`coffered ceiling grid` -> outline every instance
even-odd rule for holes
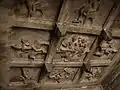
[[[84,0],[39,0],[34,2],[34,0],[28,1],[30,0],[21,0],[13,4],[17,7],[13,7],[10,10],[8,6],[0,5],[1,7],[5,7],[2,9],[8,11],[8,16],[4,17],[9,18],[9,22],[3,22],[6,26],[8,30],[9,34],[9,40],[8,45],[11,49],[10,54],[11,52],[11,60],[9,64],[10,66],[10,74],[11,72],[10,81],[12,82],[10,88],[12,89],[26,86],[26,88],[33,90],[34,88],[40,90],[38,89],[46,87],[57,88],[74,88],[86,86],[92,86],[99,85],[106,77],[111,71],[106,72],[106,74],[102,76],[104,70],[112,64],[110,63],[118,60],[113,58],[118,55],[119,51],[119,44],[120,44],[119,40],[120,34],[112,27],[112,31],[110,31],[113,24],[116,17],[119,13],[119,0],[114,1],[112,0],[88,0],[88,3]],[[112,32],[113,36],[112,42],[108,40],[112,38],[109,36],[109,32]],[[27,8],[26,5],[31,5]],[[15,11],[19,9],[19,12]],[[101,31],[105,31],[102,33],[101,35]],[[107,35],[105,37],[103,33]],[[95,4],[95,6],[91,5]],[[15,0],[12,1],[15,2]]]

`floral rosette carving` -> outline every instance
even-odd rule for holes
[[[89,42],[89,38],[84,36],[74,35],[71,36],[63,40],[60,46],[60,49],[59,50],[65,54],[62,56],[61,57],[63,61],[67,61],[76,60],[80,59],[81,56],[88,52],[89,52],[89,47],[88,46]]]

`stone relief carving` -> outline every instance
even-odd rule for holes
[[[19,82],[19,83],[21,82],[21,83],[29,85],[28,84],[34,84],[34,85],[37,85],[37,80],[39,76],[39,71],[40,71],[40,69],[36,69],[36,68],[20,68],[20,69],[16,69],[17,71],[16,72],[15,71],[11,73],[13,75],[11,76],[12,78],[10,79],[10,82]],[[16,74],[15,74],[16,73]]]
[[[82,55],[83,55],[88,52],[89,52],[89,48],[88,45],[90,42],[89,43],[89,38],[85,36],[75,35],[71,35],[70,37],[66,38],[65,37],[61,44],[59,48],[60,51],[64,53],[61,57],[63,62],[64,60],[65,62],[68,61],[73,61],[77,60],[78,61]]]
[[[82,77],[80,82],[82,83],[87,82],[96,81],[100,78],[102,74],[102,70],[101,67],[93,67],[95,68],[91,68],[91,70],[92,74],[88,73],[85,72]]]
[[[100,45],[100,47],[98,47],[98,51],[97,52],[96,51],[94,55],[99,56],[108,55],[112,53],[116,53],[118,51],[115,46],[114,43],[113,39],[112,41],[102,41]]]
[[[85,24],[86,22],[90,22],[92,24],[96,13],[99,11],[99,7],[100,7],[101,0],[87,0],[87,4],[86,2],[83,6],[81,6],[78,11],[78,16],[75,21],[72,22],[74,23],[78,23]]]
[[[28,17],[38,16],[39,17],[43,15],[43,9],[42,11],[41,6],[42,8],[40,0],[16,0],[18,1],[14,0],[15,4],[14,5],[13,11],[15,15],[20,16],[18,15]]]
[[[20,44],[14,44],[10,47],[15,51],[16,51],[16,53],[18,56],[18,58],[28,58],[29,60],[33,60],[43,58],[46,56],[43,54],[47,53],[47,48],[48,46],[44,44],[41,44],[40,41],[36,40],[35,39],[32,43],[30,40],[23,39],[23,37],[20,41]]]
[[[75,73],[76,73],[76,69],[74,68],[59,68],[57,67],[52,70],[54,71],[49,74],[49,78],[54,80],[58,83],[64,82],[66,80],[70,80],[70,82],[73,78]]]

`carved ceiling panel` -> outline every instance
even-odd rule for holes
[[[100,34],[101,30],[107,32],[107,30],[102,27],[105,24],[114,4],[113,5],[114,0],[11,0],[11,3],[7,3],[10,0],[5,0],[6,4],[1,4],[4,0],[0,2],[0,3],[0,7],[4,7],[2,12],[5,12],[4,9],[6,10],[5,17],[4,14],[0,17],[3,25],[2,28],[3,30],[4,26],[8,35],[9,40],[6,45],[9,46],[11,55],[10,60],[10,85],[26,85],[29,87],[36,88],[46,87],[47,85],[51,86],[54,85],[58,86],[63,84],[67,84],[73,86],[77,84],[83,85],[88,83],[92,85],[100,80],[106,69],[111,63],[113,58],[118,51],[120,47],[120,42],[119,38],[113,37],[112,39],[112,33],[119,32],[119,14],[114,22],[111,29],[115,29],[109,33],[104,33],[106,35]],[[80,90],[94,90],[90,88],[86,89],[84,87]],[[71,90],[79,90],[77,89],[68,89]],[[119,33],[115,35],[120,36]],[[104,37],[108,38],[109,40],[105,39]],[[2,20],[6,18],[8,20]],[[100,38],[101,42],[98,42]],[[109,27],[110,22],[107,26]]]
[[[74,78],[74,76],[77,70],[76,68],[70,68],[58,67],[54,67],[52,72],[45,77],[41,80],[41,83],[55,83],[53,84],[58,83],[72,83],[72,81]]]
[[[58,26],[61,30],[62,29],[66,30],[66,28],[69,28],[67,31],[74,32],[74,29],[77,28],[78,33],[80,28],[90,29],[91,31],[94,30],[101,30],[102,26],[105,21],[106,18],[109,13],[109,11],[110,11],[113,4],[113,0],[66,0],[64,3],[60,16],[58,22]],[[69,27],[72,27],[71,30]]]
[[[90,53],[90,49],[92,42],[93,44],[94,38],[93,36],[90,36],[78,34],[67,33],[66,36],[62,37],[57,47],[56,56],[54,58],[54,62],[82,62],[85,56],[89,51]]]
[[[9,38],[10,40],[9,45],[11,48],[11,52],[12,62],[16,61],[17,64],[17,62],[20,63],[25,62],[27,61],[32,64],[32,61],[41,61],[39,62],[44,63],[45,58],[47,53],[47,50],[49,45],[50,37],[50,33],[46,31],[36,30],[32,29],[18,28],[12,28]]]
[[[37,86],[39,77],[39,74],[41,70],[40,68],[21,68],[23,67],[19,68],[12,67],[10,70],[10,75],[11,73],[10,78],[10,84],[13,85],[25,85],[32,84]]]
[[[114,39],[111,41],[102,41],[98,47],[97,46],[96,50],[93,55],[92,59],[95,60],[111,60],[113,57],[118,51],[120,47],[120,45],[119,47],[120,43],[119,39]]]
[[[105,67],[92,67],[91,71],[92,73],[93,74],[88,73],[84,72],[86,73],[83,73],[82,78],[81,76],[80,83],[94,82],[98,81],[101,77],[104,71]]]
[[[58,1],[54,0],[11,0],[11,3],[9,3],[9,0],[2,0],[0,6],[1,6],[8,9],[9,10],[8,15],[11,16],[12,20],[14,21],[14,25],[19,26],[26,27],[35,28],[44,29],[48,29],[52,30],[54,26],[58,12],[60,4],[60,1],[62,0],[56,0]]]

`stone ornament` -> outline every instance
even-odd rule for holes
[[[89,52],[88,44],[90,43],[89,40],[89,38],[84,36],[76,35],[72,35],[69,37],[64,39],[61,44],[59,50],[62,52],[64,52],[64,56],[61,56],[62,60],[65,61],[71,61],[75,60],[80,59],[81,56]]]
[[[76,69],[74,68],[65,68],[61,67],[63,68],[55,67],[57,68],[54,68],[52,72],[49,74],[49,78],[54,80],[58,83],[64,82],[66,80],[70,80],[70,82],[73,78],[76,71]]]
[[[96,56],[100,56],[100,57],[104,55],[107,55],[118,52],[118,51],[115,47],[113,39],[112,41],[105,41],[103,40],[100,45],[99,50],[97,52],[96,51],[94,55]]]
[[[98,12],[96,11],[99,11],[100,4],[101,0],[87,0],[87,1],[84,5],[79,8],[78,13],[78,18],[77,16],[75,21],[72,22],[74,23],[78,23],[85,24],[86,22],[90,22],[92,24],[94,19],[94,15]]]
[[[85,72],[80,80],[81,83],[87,82],[96,81],[99,79],[102,74],[102,68],[100,67],[93,67],[95,68],[91,68],[92,74],[88,73]]]
[[[34,40],[34,42],[30,42],[30,41],[25,39],[21,39],[20,43],[21,41],[21,44],[16,44],[11,46],[11,48],[15,50],[16,51],[20,52],[22,53],[18,55],[20,55],[20,57],[24,57],[24,54],[26,57],[24,58],[32,59],[30,60],[35,60],[37,55],[41,54],[42,53],[47,53],[47,48],[44,44],[40,44],[38,40]],[[27,55],[25,55],[26,53]],[[41,57],[42,57],[42,56],[41,55]]]
[[[39,16],[39,17],[43,15],[43,11],[42,11],[41,7],[44,7],[41,5],[41,1],[39,0],[19,0],[15,1],[17,0],[13,1],[15,2],[13,9],[13,11],[15,15],[19,15],[27,17]]]

